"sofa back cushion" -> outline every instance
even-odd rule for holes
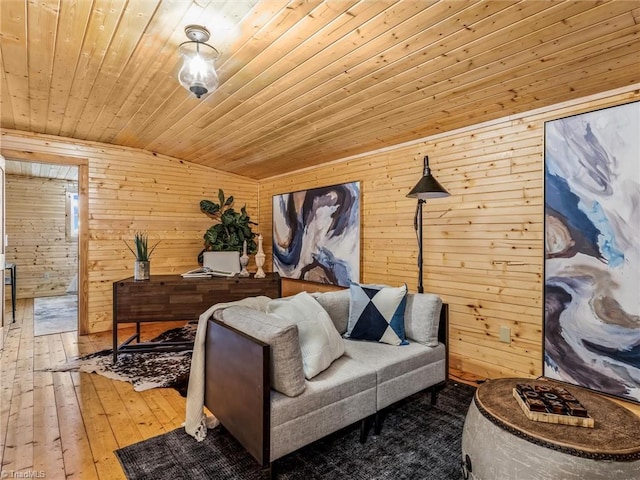
[[[304,373],[307,379],[311,379],[329,367],[333,361],[344,354],[344,343],[328,314],[316,299],[306,292],[301,292],[294,296],[270,301],[267,305],[266,310],[267,314],[274,315],[297,325]]]
[[[406,338],[429,347],[434,347],[438,345],[438,334],[440,314],[442,306],[442,301],[440,297],[434,294],[416,294],[408,294],[405,310],[404,322]]]
[[[222,316],[222,321],[229,326],[261,341],[270,345],[270,362],[271,388],[285,395],[293,397],[302,393],[306,387],[298,335],[298,330],[296,325],[284,321],[278,317],[245,307],[235,306],[224,309]]]
[[[420,294],[409,293],[407,297],[404,316],[405,332],[407,339],[430,347],[438,346],[438,333],[440,313],[442,306],[442,299],[437,295],[428,293]],[[340,291],[319,293],[313,293],[312,296],[320,303],[330,316],[339,333],[344,334],[347,330],[349,315],[350,293],[348,288]]]
[[[337,330],[340,335],[342,335],[346,332],[349,318],[349,308],[350,296],[349,289],[344,289],[339,291],[325,292],[321,293],[317,292],[311,294],[320,304],[328,314]]]

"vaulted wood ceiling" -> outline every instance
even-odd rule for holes
[[[330,0],[326,1],[242,0],[213,1],[199,0],[1,0],[1,127],[139,148],[255,178],[266,177],[583,96],[640,82],[640,1],[524,1]],[[178,45],[186,39],[183,26],[193,23],[205,25],[213,34],[209,43],[223,52],[217,63],[221,87],[204,101],[195,99],[175,79],[179,68]]]

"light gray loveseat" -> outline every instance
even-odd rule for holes
[[[438,296],[430,294],[408,294],[404,318],[408,345],[397,346],[381,343],[344,339],[344,353],[325,370],[308,381],[301,372],[301,361],[297,326],[284,324],[263,312],[243,307],[229,307],[208,320],[205,354],[205,404],[221,423],[269,473],[273,461],[310,443],[351,424],[361,421],[361,442],[365,441],[370,418],[374,418],[376,434],[380,432],[383,409],[395,402],[427,388],[431,389],[431,402],[435,404],[437,391],[447,379],[447,307]],[[327,312],[340,335],[346,331],[349,314],[349,290],[313,295]]]

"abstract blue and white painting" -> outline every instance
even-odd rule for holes
[[[359,181],[326,187],[316,188],[273,196],[273,269],[283,277],[310,281],[347,287],[353,282],[359,282],[360,262],[360,186]]]
[[[545,124],[545,275],[544,376],[553,378],[618,397],[640,402],[640,101],[551,121]]]

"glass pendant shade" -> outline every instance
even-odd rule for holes
[[[183,64],[179,72],[178,77],[180,84],[192,93],[198,98],[208,95],[216,89],[218,85],[218,76],[215,70],[214,62],[218,55],[217,50],[205,43],[194,41],[189,41],[180,45],[179,52],[183,59]]]

